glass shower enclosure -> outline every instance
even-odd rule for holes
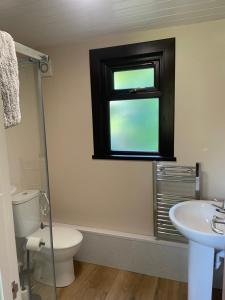
[[[15,205],[21,205],[26,203],[31,198],[37,198],[37,212],[38,228],[28,235],[30,237],[15,235],[17,250],[18,267],[20,278],[21,300],[55,300],[56,296],[52,231],[51,211],[48,176],[47,156],[45,134],[44,115],[42,93],[42,71],[47,70],[48,65],[47,56],[39,56],[36,51],[23,46],[19,44],[19,48],[22,53],[18,53],[19,74],[20,86],[20,103],[22,119],[20,124],[6,130],[6,135],[9,165],[12,201],[15,222],[16,215]],[[32,235],[41,239],[38,248],[32,245],[28,247],[28,243],[37,242],[32,240]],[[28,216],[28,220],[24,220],[29,228],[29,222],[33,222],[33,216]],[[44,228],[45,235],[41,235]],[[28,56],[23,52],[28,52]],[[14,228],[16,233],[18,228]]]

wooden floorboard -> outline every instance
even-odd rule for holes
[[[187,284],[181,282],[149,276],[102,266],[86,263],[76,262],[75,267],[76,280],[68,287],[64,288],[58,288],[57,291],[58,300],[187,300]],[[221,291],[214,290],[213,296],[213,300],[221,300],[222,298]]]

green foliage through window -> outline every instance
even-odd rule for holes
[[[121,100],[110,101],[110,127],[111,149],[113,151],[126,151],[157,152],[159,149],[158,141],[159,133],[159,98],[153,98],[151,99]]]
[[[154,68],[142,68],[142,69],[119,71],[114,72],[114,89],[117,90],[124,89],[141,88],[145,88],[154,87]]]

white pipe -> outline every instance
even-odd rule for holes
[[[16,52],[20,54],[25,55],[31,58],[36,59],[40,61],[45,60],[43,61],[48,61],[48,55],[45,54],[31,48],[19,43],[15,42],[15,44]]]

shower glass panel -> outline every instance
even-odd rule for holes
[[[35,300],[56,300],[55,286],[54,261],[52,246],[52,232],[51,211],[46,196],[49,198],[47,163],[44,125],[42,105],[41,84],[39,65],[38,61],[33,61],[22,55],[18,56],[19,66],[20,92],[20,102],[22,118],[21,123],[15,127],[7,129],[6,133],[12,191],[14,222],[17,220],[16,233],[16,238],[18,265],[20,276],[20,282],[22,299]],[[29,230],[29,222],[36,220],[36,227],[26,236],[18,236],[18,216],[15,207],[19,207],[20,204],[22,209],[23,222],[27,222],[26,230]],[[29,193],[37,197],[35,213],[32,211],[35,216],[30,217],[26,215],[22,205],[26,204],[25,198],[29,200]],[[28,247],[28,240],[31,244],[31,237],[34,244]],[[39,248],[38,239],[43,243]]]
[[[2,284],[2,280],[1,271],[0,273],[0,300],[4,300],[3,295],[3,289]]]

